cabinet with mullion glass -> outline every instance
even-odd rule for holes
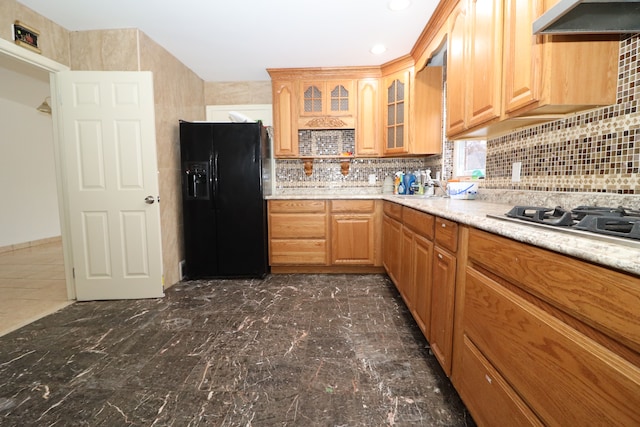
[[[385,79],[386,95],[385,103],[387,112],[386,117],[386,125],[384,149],[384,154],[403,154],[409,151],[408,131],[409,127],[407,110],[409,91],[409,83],[410,71],[402,71],[386,77]]]
[[[300,115],[309,117],[318,116],[353,116],[355,110],[354,85],[354,81],[350,80],[330,80],[328,81],[322,81],[302,82],[301,95],[301,106]]]

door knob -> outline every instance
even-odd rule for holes
[[[153,196],[148,196],[144,199],[145,203],[149,204],[153,204],[155,200]]]

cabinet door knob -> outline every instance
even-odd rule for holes
[[[442,228],[446,228],[446,224],[444,223],[442,223],[441,226]]]
[[[438,253],[438,257],[439,259],[443,259],[443,258],[442,254]]]

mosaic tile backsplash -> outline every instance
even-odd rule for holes
[[[346,129],[344,130],[301,130],[298,132],[299,146],[299,152],[300,156],[337,156],[344,152],[349,152],[353,153],[355,149],[355,129]]]
[[[640,93],[640,35],[623,37],[620,44],[617,104],[592,110],[563,119],[518,131],[495,139],[488,140],[486,177],[483,187],[494,189],[633,194],[640,194],[640,115],[638,111],[638,101]],[[515,162],[522,162],[521,182],[511,183],[511,165]]]
[[[381,192],[384,179],[388,176],[393,176],[396,171],[408,171],[423,170],[428,166],[424,158],[387,158],[383,159],[375,158],[355,158],[349,160],[351,164],[349,174],[345,176],[341,172],[341,159],[315,159],[313,165],[313,173],[307,177],[304,172],[302,160],[297,159],[285,160],[277,160],[276,173],[276,191],[281,191],[289,189],[306,189],[315,190],[356,188],[368,188],[373,192]],[[376,175],[375,184],[369,184],[369,175]]]
[[[521,130],[487,141],[487,155],[486,178],[480,186],[487,189],[556,192],[577,192],[640,195],[640,114],[637,109],[640,96],[640,35],[624,36],[620,44],[617,102],[613,105],[592,110],[552,122]],[[289,188],[309,188],[326,189],[355,187],[381,187],[383,178],[399,170],[410,171],[427,168],[441,172],[444,179],[450,179],[453,168],[453,142],[444,141],[443,154],[422,158],[353,159],[349,175],[343,176],[340,172],[340,163],[338,159],[315,160],[312,176],[305,176],[301,160],[276,160],[276,188],[280,190]],[[335,136],[325,136],[314,143],[313,136],[301,135],[301,153],[306,152],[333,150],[350,151],[344,141],[350,141],[351,135],[341,135],[339,144]],[[522,162],[521,182],[511,183],[511,167],[513,162]],[[367,183],[370,174],[376,174],[376,186]]]

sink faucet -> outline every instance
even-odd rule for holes
[[[434,180],[436,179],[432,180],[434,187],[435,187],[439,188],[442,193],[442,197],[449,197],[448,193],[447,192],[442,185],[442,182],[439,180]]]

